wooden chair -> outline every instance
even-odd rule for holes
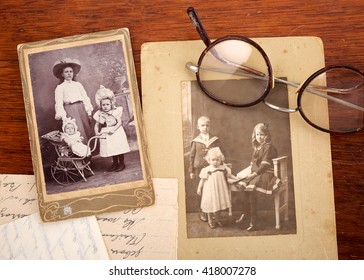
[[[275,218],[276,222],[276,229],[280,229],[280,215],[283,211],[285,221],[288,221],[289,217],[288,214],[289,194],[288,181],[287,166],[288,156],[283,156],[278,158],[273,159],[274,168],[274,172],[275,176],[281,180],[281,185],[278,191],[274,195]]]
[[[274,193],[274,208],[276,225],[275,228],[280,229],[281,212],[283,212],[285,221],[289,221],[288,210],[289,193],[288,186],[288,179],[287,166],[288,156],[283,156],[273,159],[274,171],[275,176],[280,179],[281,183],[279,190]],[[231,184],[229,192],[231,200],[231,192],[242,191],[233,184]],[[232,216],[232,208],[229,208],[229,216]],[[230,169],[232,164],[229,164]]]

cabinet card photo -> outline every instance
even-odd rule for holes
[[[18,52],[34,171],[39,198],[40,213],[43,221],[52,221],[151,205],[155,202],[151,176],[151,171],[141,113],[141,108],[128,28],[121,29],[18,45]]]

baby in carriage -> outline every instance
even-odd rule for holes
[[[86,145],[82,142],[83,138],[78,130],[78,128],[74,119],[68,118],[64,118],[63,121],[62,130],[60,138],[62,140],[69,146],[72,151],[73,154],[80,157],[88,157],[91,155],[90,150]]]

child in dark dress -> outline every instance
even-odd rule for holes
[[[247,175],[237,184],[244,190],[243,203],[243,214],[237,222],[241,221],[245,218],[249,218],[250,222],[247,230],[251,231],[256,229],[257,207],[257,192],[268,194],[272,194],[280,185],[280,181],[274,174],[273,163],[272,159],[277,157],[277,151],[275,147],[271,142],[271,137],[268,124],[262,123],[258,123],[253,130],[252,139],[253,153],[251,163],[248,169],[249,171]],[[242,175],[238,173],[237,176],[239,177]]]

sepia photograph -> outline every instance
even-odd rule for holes
[[[38,190],[46,203],[71,198],[77,200],[82,197],[98,196],[91,210],[86,202],[80,202],[85,209],[79,209],[83,212],[107,209],[127,208],[152,204],[154,199],[151,182],[151,178],[141,118],[139,96],[137,86],[128,30],[122,29],[109,32],[36,43],[32,45],[23,45],[19,47],[19,55],[24,63],[22,74],[28,86],[24,90],[34,167],[39,183]],[[127,195],[119,201],[131,199],[128,203],[115,201],[115,194],[121,191]],[[70,216],[75,214],[68,204],[61,215]],[[144,194],[139,198],[135,189],[146,187]]]
[[[201,89],[196,81],[184,81],[182,85],[183,130],[186,207],[187,238],[235,237],[240,236],[256,236],[286,234],[296,234],[296,212],[295,208],[290,127],[289,114],[276,111],[271,109],[262,102],[250,107],[236,108],[222,104],[208,97]],[[221,90],[223,94],[230,94],[234,92],[251,92],[255,85],[249,80],[237,80],[226,82],[224,88],[219,88],[216,81],[204,81],[210,89]],[[270,94],[270,102],[284,106],[288,106],[287,87],[277,84]]]

